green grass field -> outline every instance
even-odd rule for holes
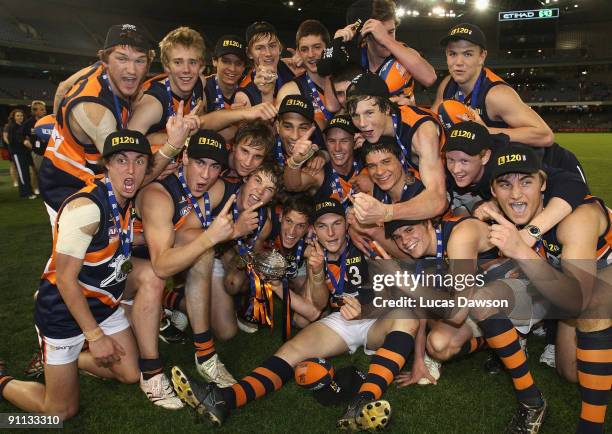
[[[12,375],[23,379],[22,372],[36,346],[36,340],[33,324],[33,295],[51,247],[49,222],[41,200],[21,200],[10,184],[6,162],[0,164],[0,232],[1,260],[0,287],[2,303],[0,310],[0,357],[6,359]],[[463,360],[446,364],[437,386],[398,388],[391,386],[386,396],[393,406],[393,418],[388,432],[441,433],[494,433],[503,431],[515,408],[515,400],[509,376],[504,373],[494,376],[486,375],[482,369],[485,352]],[[81,409],[79,415],[66,423],[64,429],[70,432],[138,433],[211,431],[207,422],[198,422],[190,410],[174,412],[158,409],[149,403],[137,385],[122,385],[81,375]],[[280,391],[234,412],[219,432],[301,433],[330,432],[335,430],[335,420],[344,412],[344,407],[321,407],[309,393],[291,382]],[[579,412],[580,401],[577,387],[561,380],[553,370],[537,363],[544,344],[543,338],[529,337],[530,366],[536,382],[549,401],[550,412],[542,431],[546,433],[574,432]],[[609,182],[612,169],[612,134],[559,134],[556,141],[577,153],[586,171],[593,192],[612,204],[612,187]],[[217,344],[217,349],[230,371],[239,379],[275,351],[281,342],[280,332],[277,328],[273,334],[264,330],[255,335],[240,333],[230,342]],[[167,367],[178,364],[195,376],[192,346],[169,346],[160,342],[160,350]],[[368,359],[360,350],[354,355],[335,358],[332,362],[336,368],[351,364],[367,369]],[[0,413],[17,411],[4,401],[0,406]],[[612,412],[608,410],[607,429],[612,432]]]

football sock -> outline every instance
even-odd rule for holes
[[[184,287],[180,287],[174,289],[164,288],[162,302],[162,306],[167,309],[179,309],[180,304],[184,297]]]
[[[485,346],[486,342],[485,338],[481,336],[482,337],[472,337],[470,340],[466,341],[460,349],[459,352],[454,355],[453,358],[458,358],[467,355],[471,354],[481,349]]]
[[[160,357],[153,359],[147,359],[139,358],[138,364],[143,376],[143,380],[148,380],[157,375],[163,372],[163,363]]]
[[[202,363],[208,360],[216,354],[212,333],[210,329],[202,333],[194,333],[193,336],[195,351],[198,363]]]
[[[520,345],[518,333],[510,320],[503,313],[499,313],[477,323],[483,332],[487,343],[495,352],[511,375],[516,395],[518,400],[531,406],[541,405],[542,401],[541,395],[533,380],[531,373],[529,369],[526,356]]]
[[[579,387],[582,403],[577,433],[604,433],[604,423],[610,389],[612,385],[612,327],[605,330],[593,332],[582,332],[577,329],[577,364]]]
[[[248,375],[232,386],[227,388],[221,389],[225,400],[228,404],[228,408],[232,409],[240,407],[251,401],[277,390],[294,376],[294,368],[284,360],[276,356],[272,356],[265,361]]]
[[[546,344],[549,345],[555,345],[556,341],[557,329],[558,320],[550,319],[546,319],[548,320],[544,320],[544,324],[546,335]]]
[[[377,400],[381,398],[388,386],[399,373],[408,357],[413,350],[414,344],[414,338],[410,334],[400,331],[393,331],[388,333],[382,345],[372,357],[368,372],[366,378],[359,391],[359,394],[369,400]]]

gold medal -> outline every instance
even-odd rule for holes
[[[131,261],[132,260],[125,260],[121,265],[121,271],[125,274],[129,274],[133,269],[133,265]]]

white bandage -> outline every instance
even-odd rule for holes
[[[55,249],[56,252],[71,256],[80,259],[84,258],[93,236],[83,231],[84,228],[93,224],[99,224],[101,217],[100,209],[95,203],[89,203],[78,207],[64,209],[60,215],[59,222],[57,239]]]
[[[117,130],[117,123],[115,118],[110,110],[100,104],[96,104],[95,111],[91,104],[86,111],[85,105],[88,103],[81,103],[76,105],[72,111],[72,116],[74,118],[98,149],[101,153],[105,138],[111,133]]]

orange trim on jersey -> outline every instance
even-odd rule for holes
[[[90,298],[95,298],[104,304],[112,308],[117,307],[121,301],[120,297],[115,303],[112,298],[106,295],[99,292],[89,290],[89,289],[79,286],[84,296]]]
[[[496,74],[490,69],[486,67],[482,68],[484,69],[485,75],[488,80],[492,82],[500,82],[507,83],[501,77]]]

